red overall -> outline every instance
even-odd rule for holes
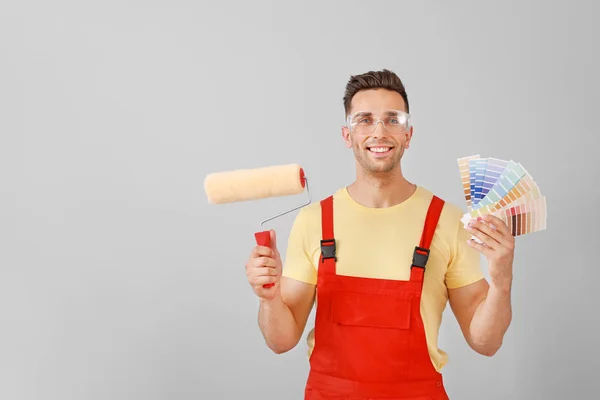
[[[420,302],[424,273],[430,246],[444,202],[434,195],[428,210],[420,243],[415,249],[409,280],[403,281],[345,276],[336,274],[336,251],[333,227],[333,196],[321,200],[322,218],[321,256],[319,261],[317,291],[317,308],[314,334],[315,346],[310,357],[310,370],[305,391],[305,400],[348,399],[448,400],[441,374],[435,370],[428,352],[424,327],[420,312]]]

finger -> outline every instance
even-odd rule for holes
[[[257,257],[259,258],[254,258],[251,262],[251,266],[254,267],[264,267],[275,268],[277,264],[276,265],[276,261],[272,258],[268,257]]]
[[[478,243],[474,240],[472,239],[468,239],[467,242],[469,245],[487,257],[489,256],[492,250],[488,247],[482,244]]]
[[[503,220],[491,214],[487,214],[481,217],[480,217],[482,226],[486,226],[489,228],[489,232],[494,232],[494,234],[490,234],[490,236],[494,237],[503,247],[507,248],[511,248],[511,244],[514,239],[510,231]]]
[[[500,233],[496,230],[492,228],[485,222],[473,219],[471,220],[466,228],[467,230],[490,246],[494,247],[498,245],[502,239]]]
[[[264,246],[256,245],[258,246],[255,246],[252,252],[251,257],[255,258],[264,256],[265,257],[274,257],[275,253],[271,248]]]
[[[277,277],[273,276],[260,276],[258,277],[254,277],[251,282],[251,285],[259,288],[266,284],[271,283],[276,283],[277,281]]]
[[[252,276],[275,276],[279,275],[279,273],[278,269],[269,267],[264,267],[260,266],[262,267],[258,267],[252,268],[248,273]]]
[[[495,240],[486,234],[475,228],[471,227],[467,227],[466,229],[475,237],[485,245],[486,248],[493,249],[500,244]]]
[[[259,259],[252,259],[246,264],[245,268],[247,276],[256,275],[256,271],[260,271],[265,270],[264,273],[268,273],[268,270],[277,271],[277,265],[273,262],[267,261],[272,259],[265,258],[267,259],[257,258]]]
[[[504,236],[512,236],[512,234],[504,221],[496,216],[491,214],[485,214],[480,218],[484,221],[488,223],[493,225],[497,231],[498,231]]]

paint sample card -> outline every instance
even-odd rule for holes
[[[493,214],[504,221],[511,231],[513,236],[518,236],[546,229],[546,198],[543,196],[527,202],[503,209]]]
[[[511,160],[505,163],[506,164],[500,173],[497,180],[487,193],[486,197],[479,202],[472,208],[477,209],[482,207],[491,205],[494,203],[498,202],[506,196],[522,178],[526,171],[517,163]]]
[[[479,155],[473,155],[457,159],[458,161],[459,171],[463,188],[463,193],[467,206],[469,210],[471,209],[473,192],[473,187],[471,181],[472,177],[470,171],[470,161],[479,158]],[[474,180],[474,174],[473,177]]]
[[[461,221],[466,227],[470,220],[487,214],[491,214],[502,220],[509,228],[514,237],[545,230],[547,215],[546,200],[534,179],[521,164],[512,160],[503,160],[495,158],[482,158],[479,154],[458,159],[459,171],[468,212],[462,216]],[[477,238],[472,237],[475,241],[480,242]]]
[[[507,161],[493,158],[489,158],[487,164],[485,174],[483,179],[482,196],[484,198],[488,195],[489,191],[495,186],[502,174],[508,163]],[[479,205],[482,202],[478,202]]]
[[[478,159],[475,163],[475,176],[474,199],[474,205],[477,205],[484,196],[483,192],[484,184],[484,180],[486,172],[487,166],[487,159]]]

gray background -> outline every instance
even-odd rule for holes
[[[597,9],[591,2],[463,2],[267,1],[204,3],[191,1],[3,2],[0,11],[0,398],[9,400],[134,399],[301,399],[307,370],[305,335],[296,349],[280,357],[268,352],[256,324],[257,300],[246,281],[244,266],[261,219],[305,201],[305,195],[220,206],[208,206],[203,189],[203,177],[210,172],[298,162],[308,171],[315,202],[354,179],[354,158],[341,139],[343,89],[349,75],[389,67],[405,80],[415,124],[414,140],[402,163],[407,177],[465,209],[456,158],[477,153],[522,162],[549,200],[548,230],[518,239],[515,264],[514,319],[502,350],[492,359],[470,352],[449,310],[445,315],[439,345],[451,355],[443,374],[452,399],[545,399],[588,398],[596,392],[599,362],[597,225],[598,181],[598,100]],[[280,248],[284,250],[294,213],[269,224],[278,231]]]

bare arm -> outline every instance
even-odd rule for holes
[[[304,331],[307,320],[312,308],[315,296],[316,286],[282,276],[282,263],[280,254],[277,248],[275,231],[271,231],[271,247],[257,246],[253,249],[246,265],[246,272],[248,280],[259,300],[258,324],[267,346],[276,353],[280,354],[289,351],[297,345]],[[269,282],[275,285],[267,288],[263,286]]]
[[[499,350],[512,319],[511,290],[513,277],[512,273],[514,252],[514,238],[503,221],[491,215],[486,215],[478,221],[473,221],[467,230],[481,240],[483,244],[470,241],[470,245],[486,256],[488,260],[491,284],[484,279],[461,288],[449,290],[449,302],[469,346],[479,353],[488,356],[492,356]]]
[[[281,281],[281,286],[272,299],[261,298],[258,319],[259,326],[268,347],[276,353],[279,354],[289,351],[297,345],[303,333],[314,302],[315,286],[288,278],[283,277]]]
[[[484,279],[461,288],[449,290],[449,302],[453,312],[456,317],[466,341],[471,348],[480,354],[492,357],[500,348],[503,342],[504,336],[510,324],[512,317],[512,312],[510,294],[510,289],[500,288],[494,285],[490,286],[486,280]]]

